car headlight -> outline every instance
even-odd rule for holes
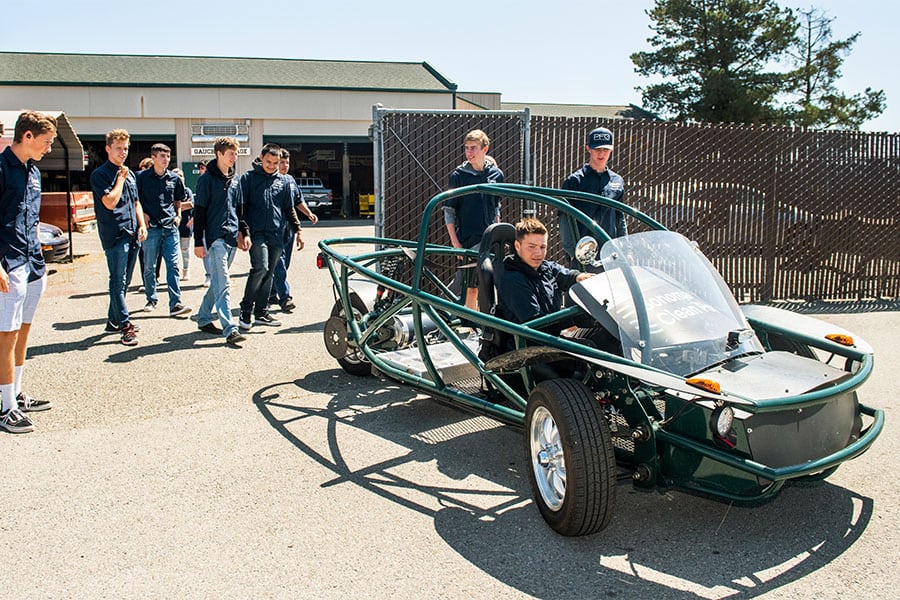
[[[709,423],[710,428],[716,440],[721,441],[733,442],[734,434],[733,430],[734,412],[731,407],[723,404],[715,408],[712,413]]]

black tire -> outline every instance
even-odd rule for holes
[[[355,352],[343,358],[336,359],[343,370],[348,373],[355,376],[369,376],[372,374],[371,369],[371,364],[361,352]],[[362,300],[354,294],[350,294],[350,303],[358,317],[368,312],[367,308]],[[344,316],[344,310],[341,301],[337,300],[331,312],[331,316]]]
[[[556,379],[539,383],[530,394],[525,417],[525,457],[534,500],[543,518],[558,533],[568,536],[581,536],[595,533],[605,528],[610,522],[614,509],[616,489],[616,468],[612,437],[601,407],[590,390],[583,383],[568,379]]]
[[[817,356],[811,348],[807,345],[784,336],[784,335],[772,332],[767,334],[768,342],[772,351],[783,351],[792,353],[802,357],[819,360]]]
[[[819,360],[819,358],[812,349],[807,345],[785,337],[781,334],[769,333],[767,336],[772,350],[780,350],[789,352],[804,357]],[[854,372],[858,367],[858,363],[850,358],[846,358],[844,365],[844,370],[848,372]]]

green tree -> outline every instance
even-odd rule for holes
[[[845,40],[832,40],[832,23],[835,18],[829,18],[820,9],[799,10],[800,22],[795,43],[789,52],[791,63],[795,68],[787,77],[789,103],[784,112],[786,123],[805,127],[851,129],[859,129],[861,124],[881,114],[885,107],[885,95],[883,90],[873,90],[867,87],[863,93],[850,96],[845,95],[838,90],[835,83],[840,77],[843,62],[860,35],[859,31]]]
[[[664,81],[640,88],[646,108],[673,119],[709,122],[776,123],[783,119],[777,105],[777,98],[784,89],[786,75],[776,69],[778,62],[795,41],[798,24],[791,10],[779,7],[773,0],[657,0],[653,8],[647,11],[654,34],[648,41],[655,50],[648,52],[637,52],[631,55],[637,73],[645,77],[660,76]]]

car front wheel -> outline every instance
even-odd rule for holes
[[[611,434],[601,407],[590,390],[581,382],[565,379],[556,379],[539,383],[530,394],[525,417],[525,451],[529,477],[535,501],[543,518],[558,533],[569,536],[589,535],[605,528],[609,523],[613,512],[616,487],[615,459]]]

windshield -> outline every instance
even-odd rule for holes
[[[713,266],[694,245],[681,235],[670,231],[650,231],[612,239],[602,246],[600,256],[604,271],[572,288],[573,298],[602,324],[617,326],[625,357],[682,376],[699,372],[710,366],[741,354],[762,351],[762,347],[750,328],[727,286]]]

